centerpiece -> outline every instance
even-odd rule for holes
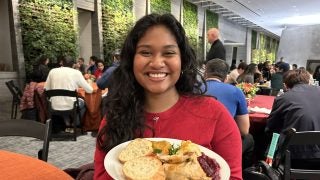
[[[240,83],[235,86],[238,87],[244,94],[246,98],[248,106],[250,105],[250,102],[256,94],[256,92],[260,89],[254,84],[248,83],[242,82],[244,83]]]

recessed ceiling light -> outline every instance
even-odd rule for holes
[[[294,5],[291,7],[296,8],[296,6]]]
[[[251,1],[246,1],[249,3],[251,3]]]

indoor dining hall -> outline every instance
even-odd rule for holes
[[[320,179],[320,112],[316,102],[320,102],[320,9],[320,0],[301,1],[293,0],[139,0],[40,0],[2,0],[0,6],[0,180],[68,179],[101,180],[151,180],[206,179],[229,180],[257,180],[261,179],[284,180],[309,180]]]

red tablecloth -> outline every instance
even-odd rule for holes
[[[250,103],[250,107],[252,107],[252,108],[256,106],[260,108],[266,108],[271,110],[275,97],[273,96],[258,95],[254,97],[254,98]],[[251,123],[252,122],[260,122],[264,123],[267,121],[265,121],[268,116],[268,114],[258,113],[250,113],[249,115]]]
[[[10,152],[6,151],[0,150],[0,180],[11,180],[15,179],[24,180],[38,179],[55,180],[69,180],[74,179],[71,177],[62,170],[50,164],[32,157],[20,154]]]
[[[249,130],[252,135],[263,134],[266,124],[266,120],[269,115],[268,114],[260,113],[251,113],[249,114],[250,122],[250,130]],[[272,108],[273,102],[275,98],[274,96],[258,95],[256,95],[252,101],[250,103],[250,107],[253,107],[257,106],[260,108],[266,108],[271,110]]]

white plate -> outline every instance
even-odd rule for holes
[[[107,172],[113,179],[120,180],[125,180],[124,176],[122,172],[122,165],[118,159],[119,153],[127,146],[130,141],[120,144],[109,151],[104,160],[104,166]],[[227,163],[221,156],[210,150],[209,149],[199,145],[200,150],[205,154],[210,157],[216,160],[220,166],[220,172],[221,180],[229,180],[230,174],[230,169]],[[170,142],[171,144],[175,144],[179,145],[181,144],[181,140],[166,138],[145,138],[154,141],[162,141],[164,140]]]

